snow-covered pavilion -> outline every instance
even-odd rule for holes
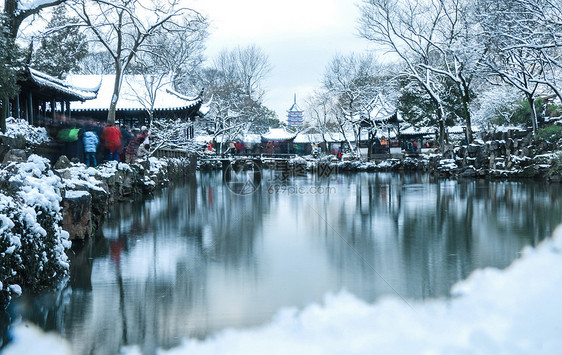
[[[124,75],[116,111],[116,121],[129,126],[138,126],[147,124],[150,116],[149,111],[153,112],[154,119],[163,118],[189,120],[193,121],[198,117],[202,117],[208,110],[207,105],[203,104],[201,96],[189,97],[174,91],[171,84],[166,83],[159,85],[151,84],[147,77],[142,75]],[[74,115],[93,119],[100,122],[106,121],[110,104],[113,94],[115,75],[71,75],[68,80],[75,86],[84,87],[99,82],[99,93],[95,99],[73,105],[72,110]]]
[[[35,125],[58,121],[60,117],[70,117],[71,113],[70,102],[84,102],[95,98],[99,87],[94,85],[87,89],[77,87],[73,85],[66,80],[61,80],[29,67],[27,67],[23,72],[19,81],[20,92],[10,102],[10,107],[9,114],[15,118],[26,119],[30,124]]]
[[[266,153],[293,153],[293,142],[297,134],[286,131],[284,128],[269,128],[269,131],[266,133],[261,135],[262,142],[265,146]]]
[[[261,135],[262,139],[262,141],[266,142],[270,141],[285,142],[292,142],[295,138],[298,135],[287,131],[283,128],[269,128],[269,131],[266,133]]]
[[[398,143],[389,139],[400,135],[400,125],[403,121],[399,112],[394,105],[390,104],[379,92],[369,103],[364,109],[361,115],[361,128],[365,129],[369,131],[368,145],[359,145],[367,149],[369,158],[374,154],[388,154],[392,152],[393,148],[396,148]],[[387,142],[387,144],[380,144],[381,140]]]

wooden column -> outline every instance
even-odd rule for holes
[[[52,116],[53,122],[56,122],[56,103],[55,99],[52,99],[51,104]]]
[[[33,96],[31,90],[29,93],[29,110],[28,123],[31,125],[33,125],[34,121],[34,113],[33,100]]]
[[[16,111],[15,118],[20,119],[20,97],[19,93],[18,93],[15,98],[15,109]]]

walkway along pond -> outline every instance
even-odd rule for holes
[[[267,323],[283,307],[303,307],[313,302],[321,302],[325,294],[346,290],[369,302],[384,296],[418,299],[448,297],[450,287],[475,269],[490,266],[503,268],[516,258],[524,246],[537,244],[562,222],[562,185],[530,182],[452,181],[436,179],[426,174],[373,173],[340,174],[321,177],[311,174],[279,179],[275,172],[264,169],[261,188],[249,194],[235,194],[223,180],[221,171],[201,172],[184,184],[166,189],[143,201],[117,203],[113,205],[98,235],[82,243],[76,242],[71,253],[71,280],[63,291],[13,299],[9,310],[12,319],[26,318],[46,330],[57,332],[70,341],[76,354],[116,354],[122,346],[137,345],[146,353],[178,345],[183,337],[204,338],[227,327],[249,327]]]

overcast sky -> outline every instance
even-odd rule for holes
[[[306,97],[315,89],[320,87],[321,78],[327,65],[336,53],[346,54],[365,51],[369,46],[369,42],[359,37],[356,28],[359,11],[356,6],[357,0],[291,0],[275,1],[253,0],[191,0],[195,9],[208,16],[211,24],[210,35],[207,44],[207,57],[211,58],[222,49],[254,44],[262,49],[268,56],[273,69],[264,84],[266,90],[265,105],[275,111],[280,119],[285,120],[287,111],[293,103],[293,95],[297,93],[297,103],[304,109]]]

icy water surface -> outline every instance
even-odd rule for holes
[[[9,309],[12,320],[27,319],[50,331],[55,331],[70,341],[76,354],[117,354],[122,346],[138,345],[146,355],[157,349],[176,346],[186,337],[204,338],[226,328],[257,326],[268,322],[282,308],[303,306],[323,300],[324,295],[346,290],[369,302],[384,296],[412,299],[448,297],[450,287],[475,269],[490,266],[503,268],[516,258],[524,246],[537,244],[562,221],[561,186],[541,183],[436,180],[426,175],[369,174],[337,175],[321,178],[309,175],[281,181],[266,172],[261,189],[249,195],[235,195],[224,184],[219,173],[199,173],[196,179],[166,190],[145,201],[121,203],[114,206],[97,238],[81,246],[75,245],[71,254],[72,276],[66,288],[60,292],[16,299]]]

